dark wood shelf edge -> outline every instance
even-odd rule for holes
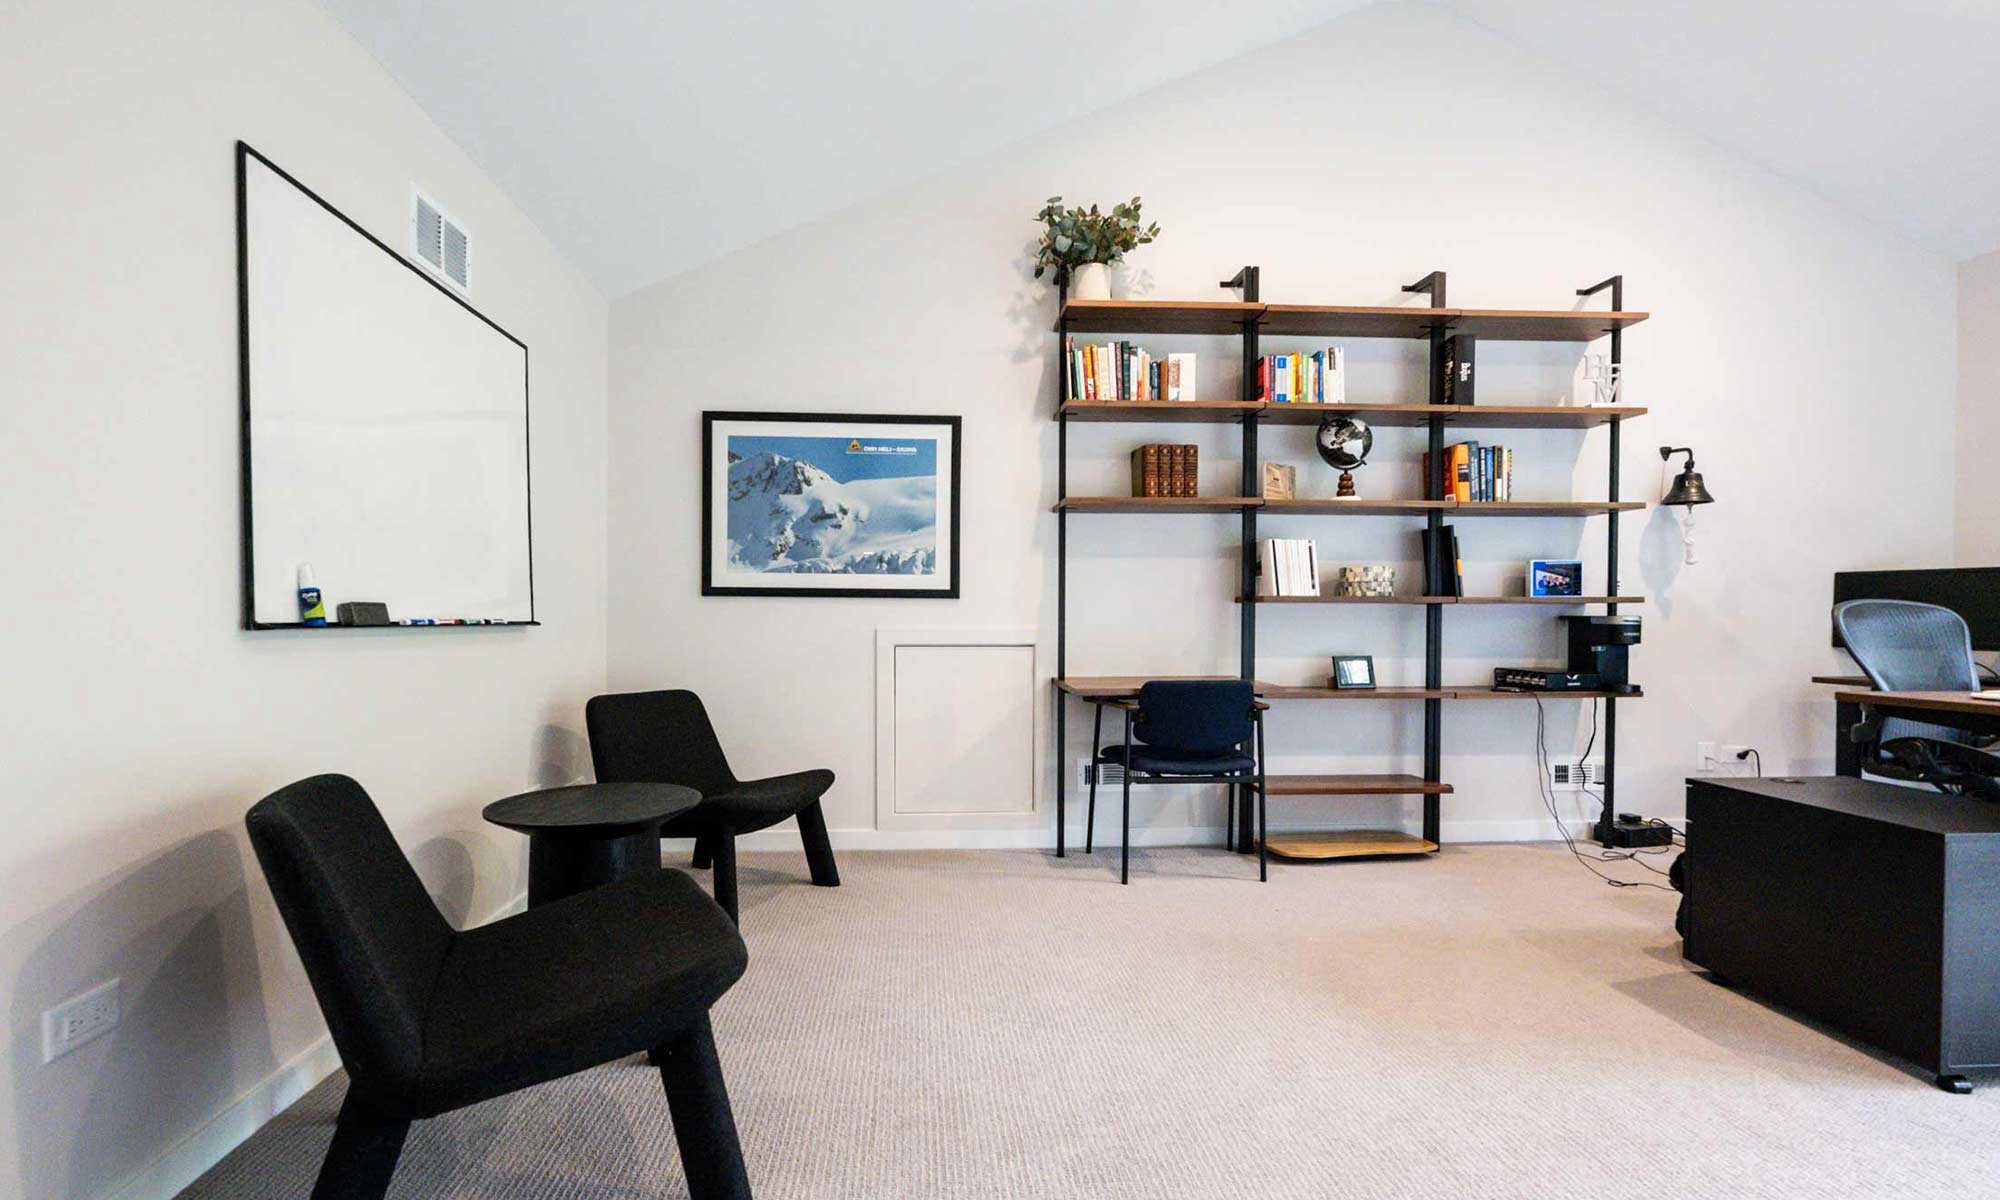
[[[1454,792],[1453,784],[1427,781],[1417,776],[1393,774],[1358,774],[1354,775],[1316,774],[1293,776],[1268,776],[1266,782],[1269,794],[1275,796],[1392,795],[1448,795]]]

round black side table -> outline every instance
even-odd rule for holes
[[[481,815],[489,822],[529,835],[529,871],[528,906],[533,907],[661,866],[659,830],[663,823],[697,806],[702,798],[696,790],[678,785],[646,783],[607,783],[560,787],[523,793],[488,804]]]

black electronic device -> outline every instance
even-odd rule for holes
[[[1576,615],[1563,617],[1567,631],[1569,661],[1565,670],[1505,667],[1494,670],[1494,689],[1504,691],[1577,692],[1592,691],[1631,693],[1639,690],[1629,682],[1628,647],[1640,642],[1641,619],[1636,616],[1612,615]]]
[[[346,626],[386,626],[391,624],[388,607],[385,603],[352,601],[339,603],[336,608],[336,619],[338,624]]]
[[[1593,672],[1578,673],[1532,668],[1494,668],[1494,689],[1504,691],[1567,692],[1601,690],[1599,677]]]
[[[1966,621],[1973,648],[1980,651],[2000,650],[2000,567],[1837,572],[1834,576],[1833,603],[1859,599],[1896,599],[1932,604],[1952,610]],[[1837,627],[1832,633],[1832,646],[1844,648]]]
[[[1641,618],[1635,615],[1568,615],[1560,618],[1567,627],[1568,653],[1568,672],[1572,674],[1595,674],[1599,682],[1596,690],[1612,692],[1633,692],[1638,690],[1629,683],[1628,648],[1640,642]]]
[[[1635,814],[1621,813],[1603,832],[1600,842],[1606,846],[1620,848],[1642,848],[1673,845],[1673,830],[1666,824],[1647,820]]]

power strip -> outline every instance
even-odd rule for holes
[[[1600,843],[1608,847],[1630,849],[1673,845],[1673,830],[1666,825],[1651,822],[1635,814],[1619,813],[1608,828],[1600,827]]]

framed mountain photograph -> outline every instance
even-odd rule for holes
[[[705,411],[704,415],[702,594],[958,598],[959,593],[960,417],[924,416]]]

